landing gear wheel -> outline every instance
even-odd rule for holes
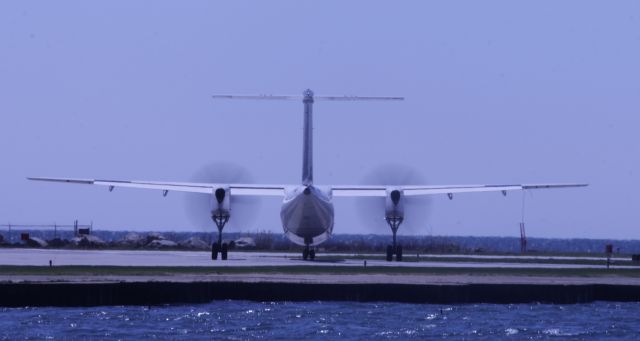
[[[404,219],[404,213],[400,211],[401,212],[395,212],[395,211],[390,214],[388,212],[385,219],[391,229],[392,235],[392,244],[387,246],[386,261],[393,261],[393,255],[396,254],[396,261],[402,261],[402,247],[397,244],[397,231]],[[391,199],[394,203],[394,205],[397,205],[400,199],[401,193],[397,190],[391,191]]]
[[[304,248],[302,254],[303,260],[307,260],[309,256],[309,250],[308,248]]]
[[[228,245],[227,243],[223,243],[222,245],[221,252],[221,259],[223,260],[227,260],[228,252]]]
[[[315,258],[315,250],[313,249],[312,248],[309,252],[309,258],[310,260],[314,260]]]
[[[217,260],[219,250],[219,246],[217,243],[213,243],[211,249],[211,259],[213,260]]]
[[[218,230],[217,242],[212,244],[212,260],[216,260],[220,251],[221,254],[221,259],[226,261],[227,257],[228,246],[226,243],[222,244],[222,232],[224,228],[230,217],[228,210],[220,208],[212,211],[211,217],[215,224]],[[215,192],[215,199],[217,200],[218,204],[222,203],[226,193],[224,189],[218,188]]]
[[[392,261],[393,259],[393,247],[391,245],[387,245],[386,254],[386,260],[388,261]]]

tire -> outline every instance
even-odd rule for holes
[[[403,256],[403,252],[402,247],[401,245],[397,245],[396,252],[396,261],[402,261]]]
[[[307,248],[305,248],[302,253],[303,259],[303,260],[307,260],[309,256],[309,249]]]
[[[388,261],[392,261],[393,259],[393,247],[390,245],[388,245],[386,251],[386,260]]]
[[[221,254],[221,259],[223,260],[227,260],[228,256],[228,245],[227,243],[223,243],[222,245]]]
[[[309,256],[310,260],[314,260],[315,258],[315,250],[313,249],[312,248],[309,252]]]
[[[213,243],[212,245],[211,252],[211,259],[213,260],[217,260],[218,256],[219,249],[219,245],[217,243]]]

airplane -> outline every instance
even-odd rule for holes
[[[407,186],[383,185],[360,186],[356,185],[315,185],[313,175],[313,105],[315,100],[340,101],[383,100],[404,100],[403,97],[320,96],[315,96],[312,90],[306,89],[301,96],[247,95],[213,95],[214,99],[302,100],[304,108],[302,177],[300,183],[281,185],[259,184],[167,182],[34,177],[28,177],[28,180],[107,186],[110,192],[117,187],[161,190],[164,197],[171,191],[202,193],[210,195],[211,217],[218,230],[218,240],[211,245],[211,260],[216,260],[219,254],[222,261],[228,259],[228,245],[222,242],[222,232],[231,217],[231,198],[237,196],[277,196],[283,198],[280,214],[284,234],[290,241],[303,247],[302,256],[303,260],[314,260],[316,255],[314,248],[330,238],[334,225],[334,216],[333,197],[377,197],[384,198],[384,218],[392,232],[392,243],[386,247],[386,261],[392,261],[395,254],[396,261],[402,261],[402,246],[397,243],[397,232],[404,219],[404,203],[413,197],[446,194],[451,200],[456,193],[489,192],[501,192],[504,196],[509,191],[577,187],[588,186],[582,183],[554,184],[456,185],[411,185]]]

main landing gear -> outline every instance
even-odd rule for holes
[[[393,245],[387,245],[386,254],[386,261],[393,261],[393,256],[395,253],[396,261],[402,261],[403,253],[402,246],[397,244],[396,237],[397,231],[399,227],[403,220],[403,217],[399,216],[386,216],[385,219],[389,225],[392,231],[393,239]]]
[[[220,211],[212,215],[212,218],[218,229],[218,241],[213,243],[211,249],[211,259],[216,261],[218,257],[218,253],[220,253],[221,260],[227,260],[228,256],[228,243],[222,243],[222,231],[229,219],[230,215],[227,213]]]

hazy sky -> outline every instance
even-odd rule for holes
[[[245,167],[253,180],[262,183],[299,183],[301,173],[302,103],[213,101],[211,93],[298,94],[310,87],[319,95],[404,95],[407,101],[396,103],[315,103],[315,182],[323,184],[361,184],[368,173],[386,163],[410,165],[429,184],[588,182],[591,186],[585,189],[538,191],[526,195],[527,232],[530,236],[547,237],[640,238],[640,183],[637,176],[640,163],[640,1],[572,1],[134,1],[1,1],[0,6],[0,223],[70,223],[76,218],[102,229],[198,229],[185,211],[186,194],[171,193],[165,198],[157,191],[118,189],[111,193],[102,187],[26,182],[25,176],[187,181],[211,162],[225,162]],[[448,235],[519,235],[521,194],[484,193],[432,198],[423,226],[400,229],[400,233]],[[335,233],[390,233],[381,218],[376,225],[362,224],[353,199],[337,199]],[[259,212],[259,219],[244,230],[280,230],[278,199],[267,199]]]

